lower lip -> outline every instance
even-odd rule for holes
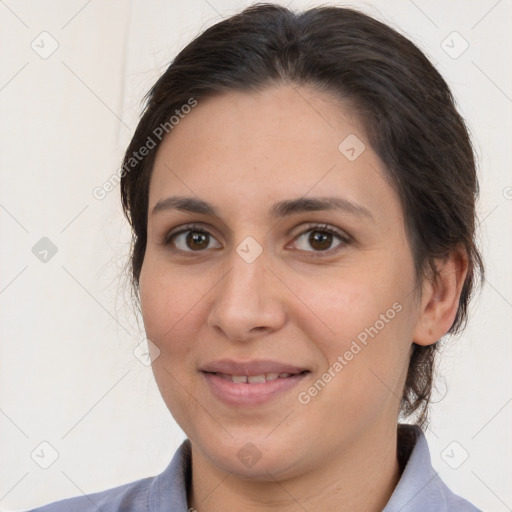
[[[212,373],[202,372],[213,394],[224,403],[231,406],[251,406],[260,405],[268,402],[277,396],[295,387],[308,373],[302,373],[286,378],[280,378],[262,383],[236,383],[227,380]]]

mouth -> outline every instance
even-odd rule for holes
[[[273,360],[253,360],[239,361],[228,359],[222,359],[205,364],[200,370],[207,373],[213,373],[221,375],[244,377],[260,377],[264,376],[266,380],[274,380],[285,374],[295,375],[305,371],[310,371],[306,367],[302,367],[291,364]]]
[[[306,377],[311,371],[306,368],[275,361],[269,361],[257,360],[241,362],[230,360],[220,360],[206,365],[200,368],[211,394],[220,401],[226,405],[234,407],[252,407],[273,401],[276,397],[284,395]]]
[[[233,375],[225,373],[217,372],[203,372],[208,374],[215,375],[218,377],[231,382],[239,384],[254,384],[263,383],[280,379],[286,379],[298,375],[309,373],[308,369],[298,373],[291,373],[285,372],[279,373],[273,372],[256,375]]]

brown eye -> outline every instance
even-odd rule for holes
[[[312,231],[308,239],[308,243],[314,248],[321,251],[329,249],[332,243],[333,236],[329,233],[318,231]]]
[[[184,252],[197,252],[212,248],[219,248],[221,247],[215,239],[210,233],[201,229],[190,229],[183,229],[171,235],[166,239],[165,244],[167,246],[172,246],[173,250]]]
[[[299,250],[315,253],[316,252],[327,252],[334,251],[341,248],[349,243],[349,237],[342,232],[330,227],[326,225],[320,226],[312,226],[306,231],[299,235],[295,244]],[[338,242],[333,248],[333,246],[337,238]]]
[[[193,250],[199,250],[207,248],[209,244],[209,236],[207,233],[190,231],[185,238],[185,243],[187,247]]]

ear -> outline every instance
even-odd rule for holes
[[[449,331],[454,321],[458,309],[460,296],[468,269],[468,259],[464,249],[458,248],[445,258],[434,260],[438,275],[425,277],[422,286],[422,292],[419,315],[413,335],[413,343],[426,346],[434,343]]]

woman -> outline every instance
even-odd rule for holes
[[[437,342],[446,334],[458,332],[464,325],[474,283],[484,270],[475,242],[475,202],[478,190],[473,152],[465,124],[457,112],[446,82],[412,43],[391,28],[355,10],[331,7],[315,8],[298,14],[277,5],[259,4],[208,29],[184,48],[149,92],[145,111],[127,150],[121,172],[122,205],[133,230],[132,274],[135,293],[139,297],[155,377],[164,401],[187,437],[163,474],[111,489],[45,506],[39,511],[209,511],[231,510],[386,511],[477,511],[473,505],[452,493],[433,470],[425,437]],[[397,422],[412,415],[413,426]]]

